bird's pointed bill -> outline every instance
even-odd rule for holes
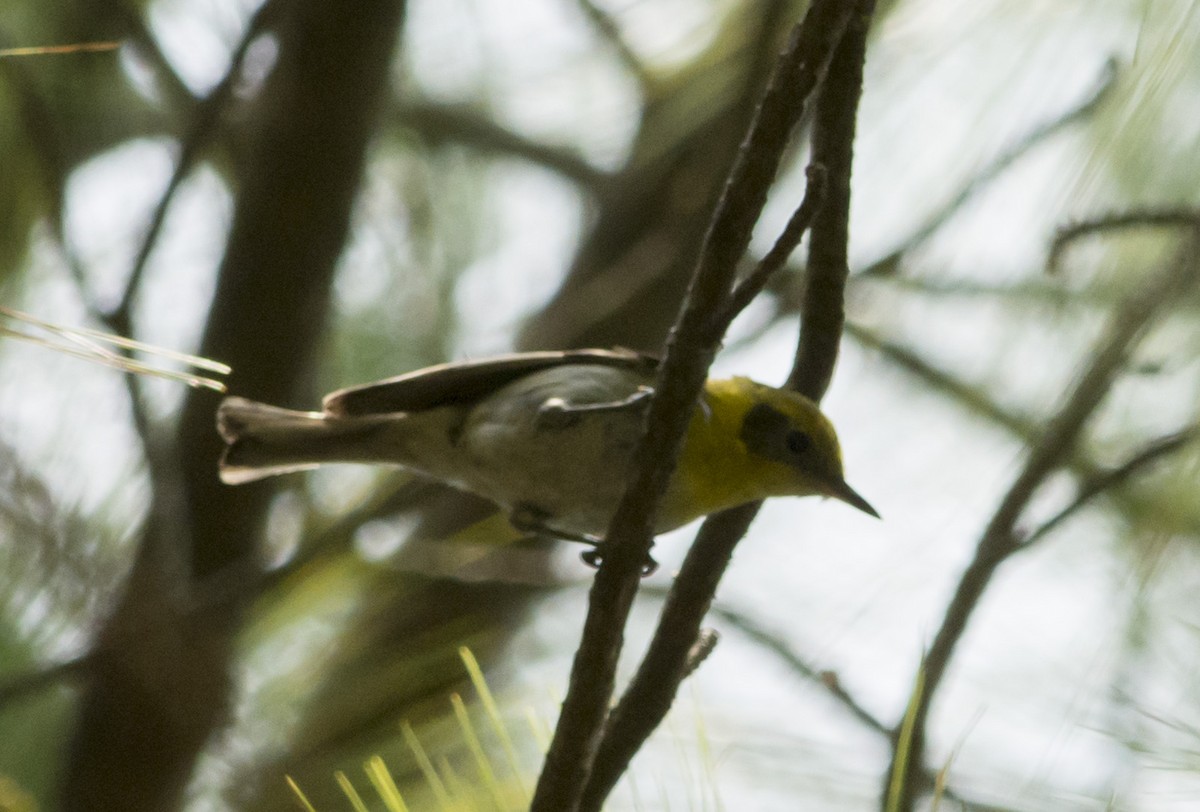
[[[835,479],[826,482],[827,494],[876,518],[880,518],[879,514],[867,501],[842,479]]]

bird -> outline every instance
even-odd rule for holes
[[[321,411],[295,411],[235,396],[227,397],[217,409],[217,428],[226,445],[219,463],[220,480],[233,486],[330,463],[388,464],[488,499],[504,511],[517,530],[599,545],[623,492],[632,458],[643,431],[659,361],[653,356],[623,349],[585,349],[518,353],[438,365],[380,381],[338,390],[324,397]],[[877,511],[845,481],[840,446],[834,427],[814,402],[799,393],[762,384],[744,377],[707,380],[688,424],[676,468],[668,482],[653,529],[657,536],[703,516],[770,496],[829,496],[877,518]],[[596,565],[599,555],[594,553],[584,559]]]

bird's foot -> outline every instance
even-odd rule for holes
[[[597,542],[592,549],[581,553],[581,558],[585,563],[594,568],[598,569],[604,557],[603,550],[604,542]],[[641,577],[647,577],[655,573],[659,566],[655,560],[651,555],[647,554],[646,561],[642,564],[641,573]]]
[[[551,517],[547,512],[533,505],[521,504],[515,507],[509,516],[510,523],[520,532],[535,535],[555,537],[588,545],[592,548],[581,553],[581,559],[591,567],[598,569],[603,558],[603,549],[606,542],[599,537],[555,528],[550,522]],[[641,571],[642,577],[646,577],[657,571],[658,563],[648,554]]]

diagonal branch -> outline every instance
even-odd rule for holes
[[[235,83],[240,75],[249,45],[278,17],[281,0],[267,0],[253,15],[232,55],[225,75],[207,96],[196,105],[192,113],[192,123],[184,138],[180,140],[179,155],[171,177],[153,213],[135,258],[120,301],[112,310],[104,315],[104,321],[119,335],[132,335],[131,312],[140,288],[150,254],[157,243],[171,203],[184,179],[189,175],[200,153],[214,136],[222,112],[232,96]]]
[[[754,269],[735,287],[722,317],[728,323],[750,304],[784,266],[797,247],[804,234],[808,231],[823,201],[827,176],[825,166],[814,162],[805,170],[808,182],[804,197],[775,243]]]
[[[909,349],[886,339],[868,328],[850,321],[846,326],[847,335],[869,349],[879,352],[885,359],[939,393],[946,395],[958,406],[964,407],[972,413],[1006,430],[1023,444],[1031,444],[1039,434],[1039,425],[1034,419],[1000,403],[981,389],[932,364]],[[1156,501],[1144,494],[1114,491],[1113,487],[1105,486],[1104,490],[1114,499],[1124,513],[1133,519],[1149,515],[1158,510]],[[1085,454],[1076,451],[1065,464],[1076,478],[1086,483],[1095,481],[1110,474]],[[1187,525],[1185,532],[1200,533],[1200,528],[1193,521]]]
[[[652,76],[642,60],[629,44],[622,31],[619,23],[610,12],[600,7],[592,0],[575,0],[578,6],[601,37],[605,41],[614,49],[620,62],[636,80],[644,92],[652,85]]]
[[[597,811],[641,745],[667,714],[680,683],[685,677],[688,654],[734,551],[762,504],[752,503],[709,517],[687,555],[666,602],[650,648],[619,704],[610,715],[581,810]],[[852,145],[872,2],[856,3],[830,59],[828,73],[816,102],[813,161],[825,170],[810,174],[810,186],[819,187],[824,202],[815,212],[810,253],[814,246],[826,246],[823,261],[809,263],[816,282],[805,305],[805,319],[815,322],[800,345],[812,345],[791,375],[793,384],[801,373],[811,388],[802,392],[819,401],[833,369],[841,326],[842,300],[846,270],[844,244],[840,253],[830,243],[847,236]],[[791,223],[778,244],[786,246],[794,232]],[[802,204],[792,222],[798,222],[807,207]],[[814,6],[810,15],[822,7]]]
[[[852,321],[846,324],[846,334],[866,349],[876,351],[899,369],[918,379],[925,386],[948,397],[955,403],[1003,428],[1024,442],[1029,442],[1037,435],[1038,425],[1035,420],[994,400],[978,387],[956,376],[949,370],[936,365],[912,350],[888,339],[864,325]]]
[[[749,639],[774,654],[790,668],[808,680],[821,684],[838,703],[865,727],[890,739],[892,732],[890,728],[842,687],[834,673],[816,667],[792,650],[791,646],[778,635],[770,631],[748,615],[722,606],[714,606],[711,611],[716,615],[744,634]]]
[[[835,672],[819,669],[794,652],[786,640],[765,628],[751,617],[740,612],[716,605],[712,612],[740,631],[753,642],[775,655],[787,666],[805,679],[819,684],[852,716],[867,729],[883,737],[891,744],[894,740],[895,732],[865,707],[841,685]],[[962,808],[983,812],[1011,812],[1010,808],[988,805],[975,800],[968,801],[960,791],[950,787],[943,787],[942,796],[959,804]],[[922,779],[932,786],[937,778],[926,770]]]
[[[1077,122],[1086,118],[1096,110],[1116,84],[1118,69],[1115,59],[1110,59],[1106,63],[1092,88],[1084,98],[1073,107],[1038,125],[994,158],[964,184],[955,196],[929,217],[924,224],[906,238],[901,245],[863,271],[864,275],[885,276],[893,272],[901,258],[926,242],[993,181],[1037,146]]]
[[[1155,317],[1197,281],[1200,271],[1200,224],[1193,224],[1174,260],[1115,311],[1088,364],[1075,383],[1059,411],[1030,450],[1024,466],[1000,502],[976,546],[975,556],[961,577],[925,659],[925,689],[917,707],[902,796],[897,808],[905,812],[912,810],[923,767],[928,712],[946,672],[950,660],[995,572],[1008,557],[1022,548],[1015,527],[1022,514],[1048,477],[1069,461],[1086,424],[1126,366],[1129,355],[1148,330]]]
[[[1092,502],[1096,497],[1121,486],[1146,468],[1166,457],[1179,451],[1200,437],[1200,426],[1195,425],[1155,439],[1146,444],[1122,464],[1111,469],[1097,474],[1084,481],[1073,500],[1035,530],[1021,540],[1021,547],[1028,547],[1049,534],[1065,521]]]
[[[1200,220],[1200,210],[1184,208],[1156,207],[1104,214],[1060,227],[1056,233],[1047,256],[1045,270],[1049,275],[1058,271],[1063,256],[1071,245],[1082,238],[1096,234],[1144,228],[1173,228],[1186,227]]]
[[[515,157],[552,171],[590,190],[601,190],[610,178],[606,172],[590,164],[576,151],[525,137],[487,117],[471,106],[463,104],[451,105],[427,101],[414,100],[400,104],[393,112],[391,125],[412,129],[430,142],[436,144],[448,142],[464,144],[486,153]]]
[[[605,557],[593,584],[583,638],[577,652],[563,709],[531,807],[536,812],[569,812],[578,808],[597,809],[607,793],[607,788],[589,792],[589,799],[581,805],[614,684],[625,624],[650,547],[657,505],[671,475],[685,429],[726,326],[713,316],[721,313],[730,295],[738,262],[745,252],[793,130],[830,59],[855,5],[847,0],[827,0],[813,5],[782,55],[712,218],[689,293],[668,345],[648,414],[646,433],[636,452],[627,489],[616,511],[604,547]],[[678,663],[681,669],[699,630],[697,625]]]
[[[249,149],[256,159],[241,164],[236,208],[202,344],[202,354],[232,363],[236,387],[265,399],[285,399],[304,374],[319,336],[336,261],[342,250],[377,111],[390,78],[391,57],[403,19],[404,0],[367,0],[353,5],[300,0],[282,5],[278,59],[256,101],[256,126]],[[212,428],[214,398],[193,393],[185,400],[178,425],[177,452],[164,481],[156,481],[148,515],[123,592],[96,635],[61,786],[64,809],[176,809],[201,748],[228,718],[232,683],[229,667],[241,614],[239,604],[206,605],[204,613],[193,613],[185,589],[217,572],[258,568],[253,540],[271,492],[222,489],[212,469],[220,447]]]

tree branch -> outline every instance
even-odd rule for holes
[[[762,505],[758,501],[712,516],[706,521],[688,553],[665,604],[649,650],[619,704],[610,715],[580,810],[597,811],[641,745],[666,715],[686,671],[689,652],[737,545]],[[818,210],[802,205],[770,254],[765,266],[781,265],[800,235],[793,226],[812,215],[825,222],[824,240],[846,235],[852,148],[846,143],[836,146],[828,141],[852,142],[866,42],[873,2],[859,2],[836,9],[844,14],[820,24],[826,32],[819,46],[831,49],[827,74],[816,102],[813,160],[825,169],[810,174],[810,185],[819,186],[824,202]],[[805,393],[817,401],[833,368],[841,325],[842,295],[846,274],[843,245],[841,263],[815,263],[820,280],[806,306],[805,315],[818,322],[800,342],[834,348],[829,356],[814,348],[807,352],[803,374],[813,388]],[[788,59],[798,52],[815,13],[833,11],[830,3],[828,8],[814,4],[793,40]],[[839,316],[832,320],[812,313],[832,308]],[[783,83],[788,71],[781,68],[771,88]],[[803,96],[794,107],[795,122],[803,112]],[[767,278],[757,271],[750,276],[755,285]],[[791,382],[797,381],[798,367],[792,370]],[[809,57],[816,66],[827,62]],[[818,240],[814,221],[813,243]],[[837,331],[831,337],[821,330]],[[813,188],[807,197],[816,200]],[[771,98],[770,89],[763,110]]]
[[[644,92],[651,86],[652,78],[644,63],[629,44],[622,32],[619,24],[607,10],[601,8],[592,0],[576,0],[578,6],[603,40],[614,49],[620,62],[633,77]]]
[[[864,707],[841,686],[834,672],[815,667],[793,651],[787,641],[767,629],[746,614],[722,606],[714,606],[710,611],[740,631],[750,639],[775,655],[790,668],[808,680],[822,685],[834,699],[865,727],[890,739],[892,732],[888,726]]]
[[[904,786],[898,809],[904,812],[912,811],[924,763],[927,717],[950,660],[996,570],[1011,555],[1022,548],[1015,527],[1025,509],[1047,478],[1070,458],[1085,425],[1123,370],[1132,350],[1148,330],[1155,316],[1197,281],[1200,246],[1200,224],[1193,224],[1174,260],[1131,297],[1114,313],[1088,364],[1072,388],[1060,409],[1031,449],[1023,467],[1000,502],[976,546],[974,558],[963,573],[924,661],[925,688],[916,711],[914,730],[909,751]]]
[[[231,363],[236,386],[249,395],[276,401],[288,399],[309,366],[320,329],[336,262],[342,249],[378,108],[390,77],[389,67],[403,13],[404,0],[371,0],[348,6],[316,0],[299,0],[282,5],[278,59],[256,101],[251,161],[241,164],[236,208],[202,344],[202,354]],[[268,488],[228,489],[214,475],[221,444],[213,429],[214,396],[190,393],[181,408],[176,455],[156,486],[125,590],[96,636],[62,786],[62,809],[160,810],[177,806],[199,751],[225,720],[230,698],[229,662],[242,607],[231,602],[194,613],[187,588],[219,571],[258,566],[253,539],[271,494]]]
[[[880,335],[869,328],[852,321],[845,325],[846,334],[865,348],[877,352],[897,367],[935,390],[948,396],[972,412],[1005,429],[1024,442],[1031,442],[1037,436],[1038,426],[1035,420],[997,402],[969,383],[955,376],[949,371],[933,364],[915,352]]]
[[[583,637],[576,657],[564,706],[531,807],[534,812],[562,812],[598,808],[608,789],[589,793],[589,799],[581,806],[614,682],[624,627],[651,544],[657,507],[672,472],[683,435],[725,327],[713,315],[721,313],[730,295],[738,262],[744,254],[793,129],[827,65],[855,4],[846,0],[815,2],[794,34],[761,103],[712,219],[689,293],[668,344],[647,419],[646,432],[635,455],[626,492],[615,513],[604,548],[605,557],[593,583]],[[699,630],[696,625],[678,662],[681,669]]]
[[[722,317],[728,324],[763,290],[776,273],[782,269],[811,225],[823,202],[828,173],[822,164],[812,163],[806,169],[807,183],[805,195],[773,246],[757,265],[734,289]]]
[[[883,276],[894,272],[901,258],[923,244],[940,229],[993,181],[1025,155],[1049,138],[1090,115],[1096,110],[1116,84],[1119,73],[1116,58],[1110,58],[1105,64],[1093,87],[1079,103],[1049,120],[1038,125],[990,161],[964,184],[955,196],[934,213],[897,248],[862,271],[867,276]]]
[[[1172,228],[1185,227],[1200,221],[1200,210],[1184,208],[1149,208],[1129,211],[1104,214],[1061,227],[1057,230],[1047,257],[1045,272],[1052,275],[1058,271],[1064,254],[1073,243],[1084,237],[1096,234],[1150,227],[1168,227]]]
[[[393,117],[392,125],[410,128],[433,143],[456,142],[476,148],[482,152],[515,157],[550,170],[591,190],[601,190],[611,178],[607,173],[591,165],[575,151],[529,139],[499,124],[468,105],[450,105],[421,101],[410,101],[397,107]]]
[[[1022,548],[1030,546],[1049,534],[1061,524],[1093,501],[1096,497],[1121,486],[1143,470],[1163,458],[1179,451],[1200,437],[1200,426],[1193,425],[1187,428],[1155,439],[1146,444],[1119,466],[1090,477],[1081,484],[1074,499],[1057,513],[1020,541]]]
[[[812,135],[812,162],[825,166],[828,176],[823,204],[812,225],[799,339],[794,364],[788,379],[789,386],[817,403],[823,398],[836,364],[844,323],[844,296],[848,270],[849,221],[853,151],[859,100],[861,96],[867,37],[875,0],[864,0],[859,3],[858,18],[851,24],[833,59],[828,79],[817,100]]]
[[[948,371],[933,365],[909,349],[887,340],[867,328],[850,321],[846,326],[847,335],[855,339],[865,348],[877,351],[888,361],[977,415],[1009,432],[1023,444],[1032,444],[1039,435],[1039,427],[1035,420],[1001,404],[976,387],[956,377]],[[1159,509],[1153,498],[1126,492],[1113,492],[1113,487],[1105,487],[1106,491],[1117,501],[1121,509],[1132,517],[1146,516]],[[1104,477],[1109,473],[1084,454],[1075,452],[1065,464],[1075,476],[1086,483]],[[1193,525],[1186,531],[1200,534],[1200,527]]]
[[[225,75],[206,97],[195,105],[189,130],[179,142],[179,154],[170,179],[156,206],[136,255],[120,300],[114,308],[104,315],[104,322],[120,335],[132,335],[131,312],[140,288],[149,256],[156,244],[171,203],[182,182],[190,173],[200,153],[216,133],[221,114],[232,95],[233,88],[240,74],[249,45],[277,18],[281,4],[280,0],[267,0],[253,15],[232,55]]]

